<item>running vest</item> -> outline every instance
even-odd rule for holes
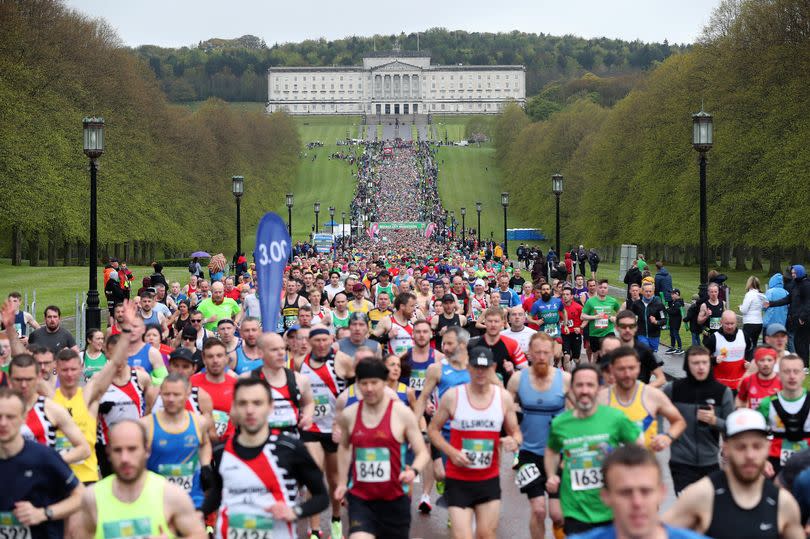
[[[108,361],[104,353],[100,353],[97,358],[90,358],[85,349],[83,355],[82,363],[83,365],[83,370],[85,381],[89,380],[94,375],[101,371]]]
[[[56,389],[53,400],[65,408],[82,433],[91,448],[95,445],[97,434],[97,418],[91,415],[85,403],[82,387],[79,387],[75,395],[69,399],[65,397],[60,389]],[[98,481],[99,478],[97,456],[96,452],[91,450],[90,455],[87,459],[69,465],[79,481],[84,483]],[[56,432],[55,448],[58,453],[74,448],[71,443],[60,430]]]
[[[342,318],[338,316],[336,311],[332,311],[332,325],[335,329],[343,327],[349,327],[349,318],[351,314],[347,311],[346,317]]]
[[[395,316],[391,315],[391,321],[392,327],[397,327],[397,335],[393,338],[389,340],[389,353],[400,356],[408,350],[413,347],[413,340],[412,336],[413,332],[413,325],[409,322],[404,325],[397,322]]]
[[[334,352],[330,350],[329,354],[325,357],[322,365],[316,368],[312,366],[311,353],[305,357],[300,372],[309,378],[315,405],[315,411],[312,425],[307,430],[318,433],[331,433],[334,420],[336,399],[337,395],[345,388],[345,380],[337,376],[335,369]]]
[[[298,304],[300,296],[296,293],[295,299],[293,303],[289,303],[285,294],[284,301],[281,312],[283,322],[285,331],[296,324],[298,320],[299,306]]]
[[[130,368],[130,380],[123,386],[119,386],[112,382],[99,401],[98,442],[106,446],[109,427],[124,419],[138,420],[144,413],[144,394],[138,382],[137,372]]]
[[[500,433],[504,420],[504,410],[499,386],[490,384],[490,402],[484,409],[475,408],[471,403],[468,392],[469,386],[465,384],[456,387],[457,397],[456,407],[450,422],[450,444],[465,455],[471,464],[466,467],[458,467],[449,459],[446,465],[446,477],[454,479],[468,481],[481,481],[499,476],[499,449]]]
[[[185,404],[185,409],[191,412],[197,413],[201,413],[199,402],[199,392],[200,388],[192,386],[191,389],[191,393]],[[162,400],[162,396],[158,394],[152,406],[151,412],[154,412],[164,410],[164,406]]]
[[[801,398],[791,401],[785,399],[780,392],[769,399],[770,406],[764,411],[770,430],[773,435],[770,448],[769,456],[779,458],[780,464],[784,465],[794,453],[808,448],[808,442],[810,442],[810,425],[808,425],[808,417],[810,413],[810,399],[805,391]]]
[[[724,310],[723,302],[718,300],[718,305],[713,305],[707,301],[706,305],[709,312],[709,316],[705,324],[705,328],[711,333],[719,332],[722,328],[721,317]]]
[[[612,387],[609,388],[608,401],[609,406],[620,410],[633,422],[637,425],[644,436],[644,445],[649,448],[653,439],[658,433],[658,427],[657,420],[645,407],[643,403],[643,397],[646,386],[643,382],[637,381],[632,397],[629,403],[623,403],[619,401]]]
[[[300,403],[302,396],[298,387],[294,372],[290,369],[284,368],[286,378],[286,382],[284,386],[275,386],[270,384],[272,394],[274,402],[272,414],[268,418],[268,423],[271,428],[294,433],[297,435],[298,431],[297,427],[300,416]],[[265,376],[261,367],[251,371],[251,377],[266,380]]]
[[[150,376],[153,368],[149,358],[149,352],[152,346],[148,343],[144,343],[143,347],[135,354],[128,357],[128,362],[129,366],[135,368],[140,367],[144,369]]]
[[[18,337],[23,337],[27,335],[27,325],[25,321],[25,314],[22,310],[15,313],[14,320],[14,326]]]
[[[447,390],[453,387],[469,383],[471,380],[469,372],[467,368],[457,369],[452,366],[447,358],[443,358],[441,361],[441,373],[437,385],[438,401],[442,397]]]
[[[565,397],[562,371],[557,368],[548,391],[540,391],[535,389],[531,382],[528,370],[522,372],[517,395],[524,416],[520,425],[523,435],[523,443],[519,449],[543,456],[552,420],[565,410]]]
[[[375,292],[374,297],[377,298],[382,292],[388,295],[392,302],[394,301],[393,284],[389,282],[388,286],[383,287],[379,283],[375,285]]]
[[[392,316],[394,312],[390,309],[382,310],[378,308],[373,308],[375,309],[370,310],[368,314],[371,330],[375,329],[379,322],[383,319],[388,316]]]
[[[217,435],[221,440],[231,435],[234,431],[234,427],[230,420],[230,413],[233,397],[233,393],[236,382],[236,377],[226,375],[223,382],[217,383],[210,382],[206,377],[206,373],[201,372],[191,376],[190,381],[192,385],[203,389],[211,396],[213,408],[212,413],[213,418]]]
[[[116,475],[110,475],[94,485],[97,516],[95,539],[140,539],[164,533],[171,537],[176,537],[171,533],[164,511],[164,492],[165,480],[160,476],[150,471],[144,470],[146,477],[141,493],[136,501],[129,503],[122,502],[114,496],[112,486]]]
[[[394,401],[390,400],[379,424],[371,428],[363,423],[362,414],[364,402],[360,401],[357,410],[355,423],[350,438],[353,454],[350,472],[349,492],[354,496],[367,501],[392,501],[406,494],[398,477],[405,466],[406,444],[396,440],[391,429],[391,418]]]
[[[215,539],[249,538],[264,539],[295,539],[295,523],[277,522],[266,509],[277,503],[293,506],[298,493],[296,484],[289,471],[282,467],[271,450],[274,442],[268,441],[257,456],[249,460],[242,460],[235,451],[233,438],[229,438],[225,445],[218,468],[222,479],[222,499],[217,515]]]
[[[456,313],[449,319],[444,316],[444,312],[437,315],[438,318],[435,336],[435,345],[437,349],[441,349],[443,337],[441,333],[441,329],[447,327],[460,327],[460,317],[458,313]]]
[[[245,372],[251,371],[257,368],[261,368],[263,360],[261,354],[256,358],[251,358],[245,354],[242,342],[240,345],[236,347],[235,351],[236,355],[236,363],[234,371],[237,375],[239,375]]]
[[[725,473],[721,470],[712,473],[708,476],[712,483],[714,491],[714,499],[711,524],[704,534],[715,539],[737,539],[749,537],[760,539],[778,539],[779,535],[778,524],[778,507],[779,489],[768,479],[764,479],[760,501],[753,509],[744,509],[738,506],[734,499]]]
[[[418,362],[413,359],[413,348],[409,349],[402,360],[406,362],[410,365],[410,376],[407,378],[402,378],[401,381],[407,384],[410,388],[414,390],[418,399],[422,391],[425,382],[427,369],[435,360],[435,349],[432,347],[428,347],[428,357],[426,361]]]
[[[42,396],[38,396],[32,407],[27,413],[25,422],[21,428],[22,439],[34,441],[43,445],[54,448],[56,440],[56,427],[47,417],[45,410],[45,405],[46,399]]]
[[[148,318],[144,318],[142,314],[139,311],[139,315],[143,318],[144,324],[147,328],[150,325],[160,325],[158,312],[153,309],[151,314]]]
[[[487,308],[486,295],[479,298],[477,296],[473,296],[470,300],[472,305],[471,310],[470,321],[475,321],[479,319],[483,313]]]
[[[740,380],[744,377],[746,368],[745,361],[746,342],[744,334],[742,330],[737,330],[734,341],[728,341],[721,331],[714,332],[715,344],[716,364],[714,368],[714,375],[717,381],[735,390],[739,387]]]
[[[201,507],[203,500],[203,493],[200,480],[200,472],[199,449],[202,436],[195,414],[187,410],[188,424],[185,429],[179,432],[168,431],[161,424],[157,413],[152,414],[152,426],[150,450],[150,455],[147,462],[147,468],[151,471],[163,476],[166,480],[179,486],[189,495],[197,508]]]

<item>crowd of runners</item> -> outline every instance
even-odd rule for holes
[[[285,272],[277,327],[262,326],[253,267],[244,260],[237,276],[206,280],[195,270],[186,283],[167,283],[158,270],[143,290],[111,294],[108,325],[88,331],[82,344],[62,326],[58,305],[45,308],[43,325],[20,308],[20,294],[12,293],[3,304],[0,361],[0,538],[212,537],[234,539],[411,537],[412,518],[436,518],[435,505],[447,507],[446,537],[498,538],[502,484],[513,480],[531,508],[520,537],[655,538],[803,538],[810,508],[810,399],[804,386],[807,358],[790,352],[790,337],[809,324],[805,268],[794,265],[788,295],[762,299],[759,309],[787,307],[786,322],[765,323],[756,334],[740,325],[714,283],[693,314],[698,341],[682,351],[685,379],[667,380],[656,354],[661,333],[685,309],[679,293],[656,296],[655,283],[644,280],[624,298],[611,297],[608,281],[583,276],[555,279],[550,273],[525,275],[501,250],[462,249],[448,239],[437,189],[438,168],[430,145],[370,142],[357,160],[358,190],[352,215],[373,215],[375,220],[437,223],[434,230],[394,230],[355,237],[348,252],[296,255]],[[104,274],[110,288],[130,286],[116,262]],[[670,475],[677,502],[661,513]]]

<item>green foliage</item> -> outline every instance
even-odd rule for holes
[[[322,39],[291,43],[275,44],[269,48],[253,36],[244,36],[235,40],[208,40],[193,48],[163,48],[150,45],[138,47],[135,52],[147,62],[171,100],[176,101],[202,100],[212,96],[231,101],[263,101],[267,98],[265,72],[270,66],[342,66],[359,65],[364,55],[373,50],[392,49],[396,41],[405,50],[417,50],[417,33],[408,34],[365,37],[354,36],[331,41]],[[670,45],[666,42],[649,44],[601,38],[588,40],[570,35],[560,37],[522,32],[494,33],[454,31],[438,27],[419,33],[419,48],[430,51],[434,63],[449,65],[459,64],[504,65],[522,64],[526,66],[527,96],[537,92],[548,82],[560,79],[576,78],[586,71],[606,75],[633,73],[648,69],[672,54],[683,51],[685,47]]]
[[[563,172],[566,184],[562,199],[563,237],[595,245],[631,243],[692,247],[698,244],[698,155],[691,146],[691,115],[703,104],[714,115],[715,141],[708,157],[709,244],[791,248],[810,246],[805,217],[810,200],[810,152],[806,143],[810,127],[810,88],[806,83],[806,73],[810,72],[810,7],[805,0],[725,0],[697,45],[690,51],[664,60],[611,108],[605,108],[604,82],[595,76],[548,85],[537,99],[570,104],[544,121],[520,126],[516,110],[508,109],[494,120],[496,149],[506,189],[514,190],[537,181],[538,189],[529,189],[515,203],[515,211],[539,214],[545,227],[552,226],[553,214],[550,173]]]
[[[99,243],[105,244],[137,240],[161,244],[171,249],[220,248],[233,244],[234,232],[231,219],[209,219],[209,215],[232,215],[231,174],[244,174],[247,194],[243,202],[243,220],[256,221],[270,202],[280,200],[296,173],[299,141],[294,122],[286,116],[232,109],[222,101],[210,100],[194,111],[169,105],[148,64],[120,46],[116,35],[102,22],[92,21],[52,0],[0,3],[0,139],[0,212],[5,216],[0,228],[5,233],[17,226],[27,238],[46,235],[64,241],[87,243],[89,187],[86,156],[82,155],[81,117],[94,114],[105,118],[105,154],[99,159],[98,192]]]
[[[528,100],[526,104],[526,113],[532,121],[543,121],[549,118],[554,113],[559,111],[563,108],[561,104],[538,95],[536,95]]]

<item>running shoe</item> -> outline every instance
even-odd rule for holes
[[[342,530],[342,525],[341,521],[333,521],[331,524],[331,539],[343,539]]]
[[[322,534],[320,530],[310,530],[309,532],[308,539],[322,539]]]
[[[426,494],[422,494],[418,508],[419,512],[426,515],[430,514],[432,510],[432,506],[430,502],[430,497]]]

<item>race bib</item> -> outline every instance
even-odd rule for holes
[[[485,469],[491,466],[493,461],[494,447],[494,441],[487,439],[462,439],[462,451],[470,462],[469,469]]]
[[[782,440],[782,446],[780,452],[780,465],[784,466],[793,454],[804,449],[808,448],[807,442],[803,440],[798,442],[791,442],[787,440]]]
[[[166,478],[166,480],[179,486],[187,492],[191,491],[196,470],[196,460],[190,462],[174,464],[159,464],[157,472],[161,475]]]
[[[520,488],[525,488],[541,476],[540,470],[536,464],[532,463],[528,464],[525,464],[518,469],[515,479],[515,484]]]
[[[609,318],[610,317],[606,316],[603,318],[599,318],[594,321],[595,328],[600,329],[605,329],[609,327]]]
[[[260,515],[244,514],[237,513],[228,515],[228,526],[227,539],[272,539],[273,533],[274,519]]]
[[[226,432],[229,419],[229,414],[225,412],[218,410],[214,409],[212,412],[212,416],[215,424],[215,429],[218,436],[220,437]]]
[[[559,329],[558,325],[554,324],[550,325],[544,324],[543,327],[544,331],[548,336],[553,337],[557,337],[559,334]]]
[[[146,539],[152,536],[151,521],[148,517],[144,518],[112,521],[103,523],[103,537],[106,539]]]
[[[417,391],[421,391],[424,387],[426,370],[414,370],[411,374],[409,381],[409,387]]]
[[[576,468],[570,470],[571,484],[572,490],[577,491],[588,490],[600,488],[603,486],[603,478],[601,468]]]
[[[31,539],[31,533],[30,528],[20,523],[13,514],[12,512],[0,512],[0,537],[10,539]]]
[[[721,318],[719,317],[712,317],[710,318],[709,319],[709,329],[714,331],[715,330],[720,330],[721,326]]]
[[[357,448],[355,452],[355,474],[358,482],[377,483],[390,481],[391,473],[390,453],[388,448]]]
[[[291,427],[297,425],[297,418],[290,402],[285,399],[281,400],[276,400],[271,414],[268,419],[269,426],[275,428]]]
[[[328,396],[324,395],[315,395],[314,400],[315,406],[314,417],[324,417],[328,414],[329,406],[329,400]]]

